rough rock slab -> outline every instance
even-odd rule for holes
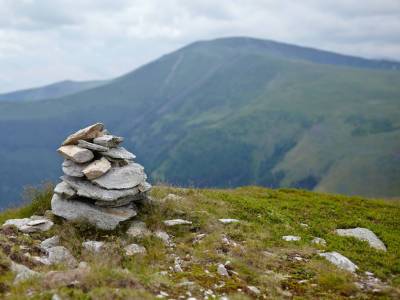
[[[142,245],[134,244],[135,243],[128,245],[124,248],[127,256],[131,256],[137,254],[145,254],[147,252],[145,247],[141,246]]]
[[[82,246],[87,250],[96,253],[101,252],[104,247],[105,243],[101,241],[86,241],[82,243]]]
[[[63,173],[69,176],[78,177],[84,177],[83,170],[91,163],[78,164],[68,159],[66,159],[62,164],[62,169]]]
[[[326,245],[326,240],[322,238],[316,237],[314,237],[312,241],[311,242],[311,243],[321,245]]]
[[[99,136],[104,127],[105,126],[101,123],[96,123],[85,128],[81,129],[67,137],[67,139],[61,144],[64,145],[71,145],[76,144],[80,140],[91,140]]]
[[[366,228],[362,228],[358,227],[357,228],[345,229],[338,229],[334,232],[340,236],[346,236],[353,237],[362,241],[364,241],[368,242],[370,246],[378,250],[387,251],[386,247],[382,241],[370,230]]]
[[[90,180],[92,180],[104,175],[106,173],[111,169],[111,164],[106,158],[102,157],[101,159],[94,161],[91,163],[82,171],[86,177]]]
[[[229,277],[229,274],[226,268],[223,264],[218,264],[217,269],[218,274],[222,276]]]
[[[39,273],[34,271],[23,265],[13,262],[11,262],[11,264],[10,268],[12,272],[16,274],[14,281],[16,283],[26,280],[39,275]]]
[[[83,163],[91,161],[94,157],[94,156],[93,152],[87,149],[72,145],[68,145],[66,146],[62,146],[56,151],[61,154],[64,158],[69,159],[77,163]]]
[[[93,143],[88,142],[84,140],[80,140],[79,139],[78,144],[79,147],[91,150],[101,152],[108,151],[109,149],[110,148],[106,147]]]
[[[70,198],[76,195],[76,191],[70,186],[65,182],[60,182],[62,183],[58,183],[54,189],[54,192],[63,197],[64,198]]]
[[[134,217],[137,213],[132,204],[130,205],[114,208],[106,208],[98,207],[92,204],[76,200],[72,201],[63,199],[54,193],[51,203],[53,213],[68,220],[76,221],[77,220],[85,220],[91,224],[101,229],[108,230],[112,230],[116,228],[119,223]]]
[[[286,241],[300,241],[301,239],[301,237],[297,236],[287,235],[289,236],[282,236],[282,239]]]
[[[49,230],[54,224],[54,223],[46,218],[39,216],[31,216],[30,218],[16,219],[10,219],[6,221],[3,225],[3,227],[12,225],[16,226],[19,231],[26,233],[41,232]]]
[[[158,230],[159,231],[156,231],[154,235],[158,238],[162,240],[165,245],[169,247],[173,247],[174,245],[173,241],[172,241],[170,236],[167,232]]]
[[[136,158],[136,156],[135,155],[124,148],[122,147],[119,147],[115,148],[109,148],[111,149],[105,152],[102,152],[102,155],[113,159],[128,160],[132,160]]]
[[[327,252],[325,253],[322,253],[318,254],[322,257],[323,257],[333,264],[340,268],[354,273],[358,268],[359,267],[352,262],[346,257],[337,252]]]
[[[52,247],[59,246],[60,240],[58,236],[54,236],[45,240],[40,243],[40,248],[44,250],[45,250]]]
[[[110,190],[104,189],[86,180],[78,178],[67,176],[62,176],[61,179],[66,182],[75,190],[79,196],[98,200],[105,201],[114,201],[118,199],[135,196],[140,192],[137,188],[121,190]]]
[[[147,177],[142,166],[136,163],[131,163],[123,167],[112,168],[104,175],[91,181],[102,187],[108,189],[128,189],[133,188],[137,186],[141,183],[145,182]]]
[[[93,143],[106,147],[112,148],[116,147],[121,143],[124,141],[123,137],[116,136],[112,135],[103,135],[103,136],[95,138],[93,141]]]
[[[220,222],[223,224],[227,224],[236,223],[240,222],[240,221],[236,219],[232,219],[228,218],[229,219],[219,219],[219,223]]]
[[[56,264],[64,264],[70,268],[75,267],[77,266],[77,262],[68,249],[63,246],[54,246],[56,247],[51,247],[46,249],[48,255],[46,259],[49,265]]]
[[[137,201],[142,200],[144,196],[140,193],[137,194],[133,196],[129,196],[117,199],[118,200],[110,201],[95,200],[95,205],[102,207],[117,207],[124,206],[130,203]]]
[[[169,227],[179,225],[189,225],[193,223],[190,221],[185,220],[181,219],[173,219],[171,220],[167,220],[163,221],[164,224]]]
[[[144,193],[150,191],[152,187],[152,185],[146,181],[138,185],[138,188],[140,192]]]
[[[140,238],[151,235],[151,231],[147,229],[147,227],[145,223],[141,221],[133,221],[128,230],[127,229],[127,234],[131,237],[137,238],[136,237]]]

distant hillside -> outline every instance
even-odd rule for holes
[[[52,98],[58,98],[100,86],[108,82],[109,81],[73,81],[67,80],[36,88],[27,89],[8,93],[0,94],[0,101],[17,101],[22,102],[31,101],[35,101]]]
[[[0,198],[4,202],[15,202],[23,185],[57,178],[61,161],[54,152],[65,135],[91,123],[102,120],[111,131],[126,137],[127,147],[134,150],[151,175],[153,181],[163,181],[185,186],[224,187],[254,184],[272,187],[284,186],[299,187],[321,191],[370,196],[395,197],[400,194],[400,72],[393,70],[399,67],[398,63],[369,60],[267,41],[244,38],[230,38],[194,43],[101,86],[61,98],[31,103],[0,103],[0,131],[13,133],[3,136],[0,151]]]

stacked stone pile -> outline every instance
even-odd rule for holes
[[[124,138],[109,134],[102,123],[97,123],[74,133],[67,137],[58,151],[65,159],[62,165],[62,170],[65,175],[61,177],[62,182],[55,187],[51,205],[54,214],[69,220],[84,220],[102,229],[109,230],[113,229],[121,222],[133,217],[138,213],[134,202],[146,199],[147,193],[151,188],[150,184],[146,181],[147,177],[142,166],[134,161],[136,156],[120,146]]]

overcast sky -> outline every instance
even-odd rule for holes
[[[120,75],[160,56],[193,41],[228,36],[248,36],[276,40],[367,57],[400,59],[400,0],[303,0],[299,1],[239,0],[48,0],[0,0],[0,92],[8,91],[46,84],[66,79],[80,80],[110,78]]]

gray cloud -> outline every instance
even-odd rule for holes
[[[368,57],[400,59],[400,0],[343,0],[321,1],[314,0],[292,1],[248,0],[167,0],[163,1],[149,0],[144,1],[130,0],[0,0],[0,92],[40,85],[65,79],[81,80],[113,77],[129,71],[159,56],[193,41],[226,36],[248,36],[270,39]]]

